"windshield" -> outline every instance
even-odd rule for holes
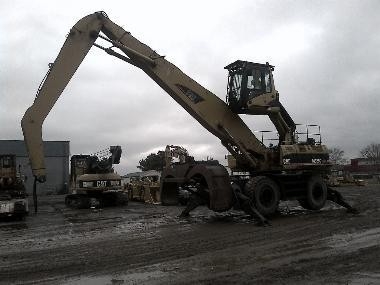
[[[246,85],[248,93],[250,98],[257,96],[264,93],[269,93],[272,91],[272,87],[270,74],[269,70],[257,69],[252,69],[247,72],[247,81]]]
[[[261,74],[260,70],[259,70],[253,69],[255,70],[251,70],[251,71],[247,76],[247,87],[248,89],[261,90],[262,88],[262,81]]]
[[[238,101],[240,100],[241,92],[241,87],[242,75],[240,74],[235,74],[230,77],[229,89],[229,93],[228,91],[229,96],[234,98],[237,102]]]
[[[268,93],[272,92],[272,86],[270,76],[269,70],[266,70],[264,75],[265,85],[265,91]]]

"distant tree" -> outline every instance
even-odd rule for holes
[[[148,155],[145,159],[141,159],[139,162],[139,165],[136,167],[143,171],[152,170],[162,171],[165,164],[165,152],[163,151],[158,151],[157,154],[152,153]]]
[[[335,165],[341,164],[345,164],[347,160],[344,157],[344,151],[338,147],[333,147],[328,150],[329,154],[330,161]]]
[[[360,152],[361,156],[369,160],[374,164],[380,163],[380,144],[376,143],[372,143],[364,147]]]

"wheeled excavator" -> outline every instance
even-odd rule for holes
[[[326,146],[312,139],[301,142],[297,141],[295,135],[296,124],[280,102],[273,78],[274,67],[268,63],[262,64],[238,60],[224,67],[228,72],[227,93],[226,102],[202,86],[148,46],[138,40],[120,26],[111,21],[104,12],[95,12],[79,20],[71,29],[63,46],[40,86],[33,104],[25,113],[21,123],[35,181],[46,182],[46,172],[43,153],[42,138],[42,124],[50,111],[90,49],[93,46],[142,70],[164,90],[205,128],[219,139],[233,157],[233,168],[243,174],[231,179],[225,167],[219,164],[192,164],[181,177],[164,177],[163,198],[176,198],[178,186],[191,185],[195,190],[193,202],[189,204],[182,214],[186,215],[199,204],[206,203],[211,210],[220,212],[229,210],[233,205],[240,204],[244,211],[265,221],[265,216],[269,216],[277,211],[280,200],[297,199],[305,209],[317,210],[323,208],[327,198],[352,209],[343,199],[340,194],[328,188],[324,179],[331,166]],[[279,135],[279,142],[275,146],[267,147],[257,138],[238,114],[257,115],[268,115]],[[107,48],[95,41],[101,39],[111,44]]]

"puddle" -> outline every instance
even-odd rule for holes
[[[61,284],[68,285],[85,285],[89,284],[94,285],[110,285],[133,284],[140,284],[149,280],[153,281],[155,278],[159,278],[164,276],[169,273],[158,270],[157,269],[156,271],[140,272],[122,275],[113,276],[109,275],[103,276],[85,277],[75,278],[68,280]]]
[[[354,279],[350,280],[347,284],[357,285],[368,284],[380,284],[380,273],[357,273],[354,275],[357,275]]]
[[[217,213],[213,213],[215,214],[211,215],[205,219],[205,222],[217,223],[236,224],[240,224],[238,223],[245,224],[251,224],[255,222],[256,220],[252,218],[248,215],[243,212],[228,212],[223,214]]]
[[[107,221],[111,220],[120,221],[122,220],[122,217],[113,217],[107,218],[109,217],[105,217],[81,218],[76,218],[71,217],[67,218],[67,221],[71,223],[81,223],[79,224],[85,223],[96,222],[103,221]]]
[[[28,227],[26,223],[15,223],[17,224],[11,223],[13,224],[1,224],[0,227],[0,231],[18,230],[20,230],[27,229]]]
[[[360,232],[334,235],[326,239],[327,245],[337,250],[340,250],[346,252],[351,252],[356,251],[360,249],[367,248],[375,246],[380,246],[380,227],[379,227]]]

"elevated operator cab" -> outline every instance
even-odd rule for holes
[[[277,106],[278,98],[278,94],[275,89],[272,74],[274,67],[268,64],[270,63],[262,64],[238,60],[224,67],[228,70],[227,102],[232,111],[236,113],[249,114],[266,114],[269,112],[268,107]]]
[[[279,144],[293,144],[295,141],[294,134],[296,126],[291,117],[279,101],[279,95],[275,88],[272,72],[275,68],[268,63],[262,64],[238,60],[224,67],[229,71],[228,77],[227,94],[226,100],[230,109],[235,113],[239,114],[262,115],[268,115],[270,119],[275,126],[279,135]]]

